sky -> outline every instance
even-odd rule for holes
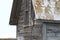
[[[9,25],[9,21],[11,12],[13,1],[14,0],[0,0],[0,38],[16,38],[16,26],[13,26]]]

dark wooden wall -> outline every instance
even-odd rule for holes
[[[18,19],[21,7],[20,8],[21,4],[21,0],[13,0],[13,3],[11,13],[10,20],[9,24],[12,25],[17,25],[18,21]]]
[[[17,25],[17,40],[19,40],[18,37],[23,36],[24,38],[24,40],[42,40],[42,28],[40,27],[42,27],[39,21],[38,22],[34,20],[34,15],[35,17],[33,8],[32,4],[32,0],[12,0],[14,1],[13,4],[12,11],[10,19],[10,24],[13,25]],[[37,22],[37,23],[36,24],[36,22]],[[21,31],[22,31],[22,32],[21,33]]]
[[[27,22],[24,23],[28,22],[29,16],[31,16],[32,21],[34,18],[34,13],[33,9],[32,2],[31,3],[27,1],[30,1],[28,0],[23,0],[23,3],[22,0],[13,0],[12,10],[11,13],[10,20],[9,24],[13,25],[17,25],[18,23],[18,21],[20,17],[18,17],[24,15],[25,20],[24,18],[24,20]],[[26,20],[27,20],[28,21],[26,21]]]

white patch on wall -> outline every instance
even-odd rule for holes
[[[60,20],[60,0],[32,0],[34,10],[35,14],[35,19],[40,19],[53,20]]]

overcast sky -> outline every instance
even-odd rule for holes
[[[13,0],[0,0],[0,38],[16,38],[16,26],[13,26],[9,25],[9,20],[11,12]]]

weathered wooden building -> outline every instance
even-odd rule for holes
[[[10,25],[16,25],[17,27],[17,40],[60,40],[60,21],[58,20],[59,21],[53,20],[47,20],[39,19],[35,20],[35,13],[33,9],[32,2],[32,0],[13,0],[13,4],[11,14],[10,21]]]

